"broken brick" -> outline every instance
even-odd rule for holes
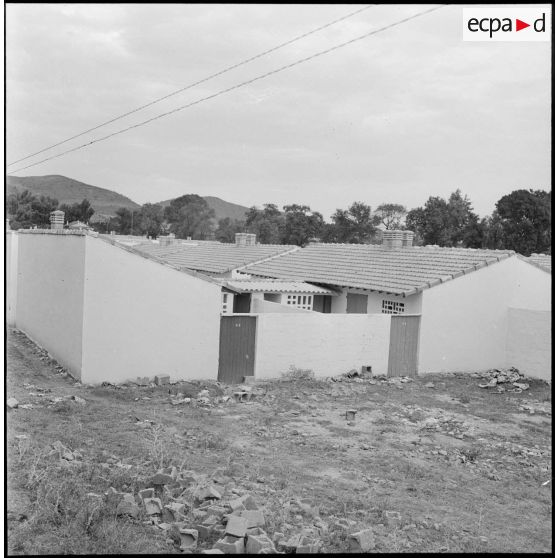
[[[366,529],[349,535],[348,538],[349,543],[351,552],[368,552],[374,549],[375,545],[375,538],[374,533],[372,529]]]
[[[162,504],[160,498],[145,498],[143,501],[145,508],[146,514],[149,515],[162,514]]]
[[[248,528],[263,526],[265,526],[266,521],[263,512],[260,510],[245,510],[241,512],[241,517],[246,519]]]
[[[259,536],[249,535],[247,536],[246,545],[246,553],[251,554],[255,554],[259,553],[261,549],[272,547],[274,546],[272,541],[268,536],[264,534],[265,535],[257,535]]]
[[[246,519],[242,517],[234,516],[230,516],[227,522],[226,529],[225,531],[227,535],[231,535],[237,537],[243,537],[246,535],[246,531],[248,527],[248,523]]]
[[[233,536],[227,535],[215,543],[214,548],[217,549],[222,550],[223,553],[228,554],[245,554],[245,547],[244,538],[237,538]]]
[[[198,536],[198,531],[194,529],[188,529],[182,528],[179,529],[180,539],[180,550],[191,550],[197,548]]]
[[[165,385],[170,383],[170,376],[165,374],[158,374],[160,375],[156,375],[154,379],[154,383],[157,385]]]

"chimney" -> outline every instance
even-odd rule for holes
[[[405,247],[413,247],[414,231],[405,230],[403,231],[402,232],[403,236],[402,241],[402,246]]]
[[[382,238],[382,246],[392,249],[401,248],[403,244],[403,231],[399,230],[384,230]]]
[[[50,213],[50,221],[52,230],[62,230],[64,225],[64,212],[60,210],[56,210]]]

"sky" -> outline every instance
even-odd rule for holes
[[[304,204],[328,217],[336,210],[361,200],[374,208],[381,203],[401,203],[409,209],[423,205],[430,195],[445,197],[458,188],[470,198],[476,214],[489,215],[500,197],[518,188],[551,189],[551,42],[464,42],[462,34],[462,5],[450,5],[286,70],[103,141],[18,172],[14,176],[63,175],[96,186],[114,190],[142,204],[194,193],[248,206]],[[42,4],[6,4],[6,155],[8,164],[68,138],[359,9],[366,5]],[[207,96],[435,6],[431,5],[378,5],[268,55],[23,162],[8,166],[8,173]]]

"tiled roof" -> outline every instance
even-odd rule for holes
[[[273,293],[292,293],[315,294],[324,294],[336,296],[339,293],[326,288],[299,281],[268,279],[261,279],[257,280],[249,279],[235,279],[233,280],[227,280],[223,281],[223,285],[237,292],[244,293],[258,292]]]
[[[521,256],[521,259],[538,267],[541,269],[550,273],[552,272],[552,256],[544,254],[533,254],[528,257]]]
[[[425,289],[513,255],[512,251],[464,249],[460,248],[422,247],[409,247],[392,249],[379,245],[333,244],[313,244],[296,252],[265,262],[249,266],[244,271],[252,275],[311,282],[327,285],[348,287],[406,295],[410,295]]]
[[[259,244],[251,246],[239,246],[235,244],[215,243],[185,244],[174,244],[163,246],[153,243],[135,244],[134,249],[142,253],[148,254],[154,258],[163,262],[171,264],[176,267],[211,273],[223,273],[296,249],[296,246],[284,245],[273,245]]]

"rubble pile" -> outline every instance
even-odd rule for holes
[[[475,374],[474,377],[486,379],[489,382],[477,385],[482,388],[488,388],[495,387],[498,392],[510,391],[520,393],[530,388],[529,385],[522,374],[516,368],[512,367],[504,370],[498,369],[492,369],[482,373]],[[506,390],[502,384],[511,384],[514,388]]]
[[[168,542],[183,552],[201,551],[201,547],[212,547],[201,552],[213,554],[242,554],[317,553],[322,545],[320,538],[328,532],[328,525],[319,518],[319,513],[310,500],[300,499],[291,500],[285,504],[297,518],[305,515],[313,520],[313,526],[299,529],[288,536],[281,532],[268,533],[266,514],[249,491],[236,487],[234,481],[220,469],[211,477],[186,470],[178,471],[175,466],[160,470],[148,479],[149,488],[139,490],[137,494],[120,492],[111,487],[103,497],[116,507],[116,515],[142,519],[145,525],[153,525],[167,533]]]

